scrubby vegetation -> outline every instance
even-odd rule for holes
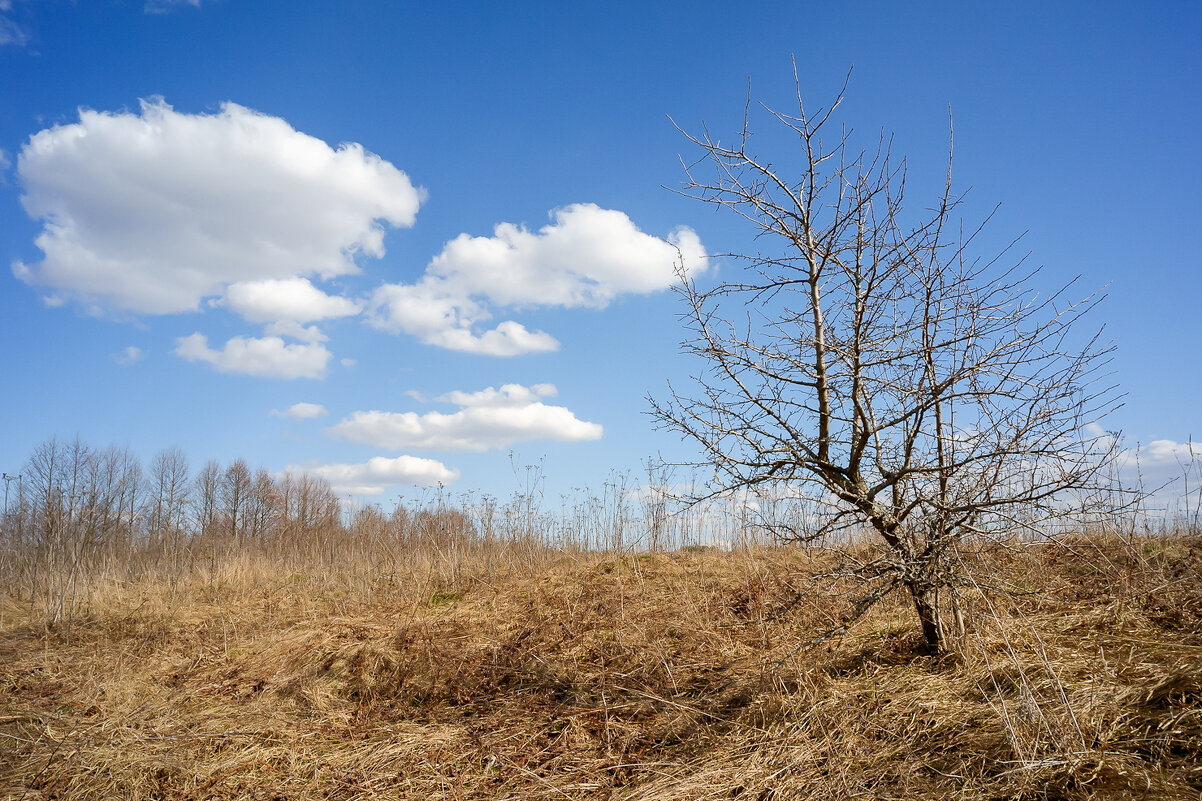
[[[185,566],[96,582],[70,622],[47,623],[46,610],[10,583],[0,611],[0,788],[11,799],[136,799],[597,798],[643,799],[962,798],[1197,798],[1202,789],[1202,540],[1195,536],[1077,538],[1067,547],[1015,543],[990,545],[991,585],[967,600],[967,632],[946,657],[927,656],[901,597],[877,606],[844,637],[807,648],[797,647],[840,617],[846,602],[837,585],[814,593],[809,580],[833,558],[825,551],[785,547],[689,548],[657,553],[575,548],[479,536],[469,515],[445,509],[393,518],[322,550],[210,549]]]

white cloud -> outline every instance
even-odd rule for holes
[[[459,470],[451,468],[436,460],[405,455],[393,458],[375,457],[362,464],[333,463],[289,466],[287,470],[293,473],[303,473],[327,479],[336,493],[347,495],[379,495],[389,486],[416,485],[429,486],[448,485],[457,480],[461,475]]]
[[[532,332],[516,321],[506,321],[481,334],[473,333],[473,326],[491,316],[484,307],[467,297],[448,294],[445,282],[428,276],[416,285],[386,284],[376,290],[371,299],[372,324],[391,333],[405,333],[417,337],[424,343],[448,349],[494,356],[512,356],[530,352],[556,351],[560,345],[554,337],[542,331]]]
[[[436,398],[437,400],[463,407],[521,407],[540,402],[542,398],[553,397],[559,393],[553,384],[536,384],[528,388],[517,384],[507,384],[498,389],[491,387],[475,392],[452,391]]]
[[[144,6],[145,13],[156,14],[164,14],[181,7],[185,7],[200,8],[202,4],[201,0],[147,0]]]
[[[283,411],[274,409],[270,411],[270,415],[300,420],[312,419],[329,414],[327,410],[323,405],[319,404],[304,402],[299,402],[292,405]]]
[[[1176,467],[1189,464],[1196,460],[1202,460],[1202,443],[1186,442],[1177,442],[1172,440],[1160,439],[1123,451],[1120,458],[1124,465],[1129,464],[1133,465],[1137,462],[1144,467],[1161,467],[1170,465]]]
[[[419,449],[441,451],[482,451],[505,448],[522,441],[544,439],[570,442],[600,439],[604,430],[601,425],[579,420],[568,408],[544,404],[542,400],[555,394],[553,385],[543,384],[528,388],[514,383],[495,389],[491,387],[476,393],[452,392],[437,399],[461,407],[459,411],[449,414],[430,412],[420,415],[414,412],[357,411],[326,431],[333,436],[351,441],[375,445],[394,450]]]
[[[236,337],[230,339],[220,351],[211,349],[204,334],[196,333],[178,340],[175,353],[186,360],[208,363],[219,372],[247,374],[260,377],[289,379],[298,378],[323,378],[331,354],[322,344],[287,344],[279,337],[252,338]]]
[[[26,29],[11,18],[6,15],[13,10],[11,0],[0,0],[0,46],[11,45],[17,47],[23,47],[29,40],[29,35]]]
[[[1116,462],[1117,476],[1123,486],[1146,494],[1141,506],[1152,516],[1175,516],[1188,510],[1202,508],[1202,443],[1189,440],[1182,442],[1166,439],[1158,439],[1143,443],[1137,443],[1119,450]],[[1095,429],[1088,432],[1096,436],[1111,438]],[[1114,440],[1104,440],[1103,444],[1111,444]]]
[[[265,333],[270,336],[287,337],[310,343],[324,342],[328,341],[328,337],[316,326],[304,326],[291,320],[286,320],[265,325]]]
[[[317,276],[323,279],[358,272],[356,256],[382,257],[385,227],[412,226],[423,195],[402,171],[355,143],[336,148],[294,129],[283,120],[228,102],[216,114],[180,114],[160,99],[142,102],[140,113],[80,110],[78,122],[41,130],[24,145],[16,161],[24,209],[44,226],[35,242],[45,255],[37,264],[14,263],[13,274],[27,283],[49,287],[75,299],[113,309],[155,314],[195,310],[205,297],[223,294],[229,285]],[[301,288],[288,314],[347,312],[344,301]],[[262,317],[266,312],[263,304],[247,300],[241,308]]]
[[[0,46],[11,45],[19,47],[23,46],[28,40],[28,34],[16,22],[4,17],[0,17]]]
[[[695,232],[682,226],[663,240],[641,232],[625,213],[588,204],[575,204],[552,212],[552,222],[535,233],[508,223],[497,224],[492,237],[474,237],[464,234],[447,243],[428,266],[425,274],[416,284],[385,284],[376,290],[369,305],[370,323],[383,330],[416,336],[424,342],[449,349],[500,356],[557,349],[558,342],[544,331],[531,332],[515,321],[506,321],[489,330],[476,334],[479,325],[493,317],[488,306],[514,308],[541,306],[602,309],[620,294],[656,292],[672,286],[681,260],[694,274],[707,268],[707,255]]]
[[[248,321],[261,323],[284,322],[302,323],[356,315],[362,310],[358,304],[347,298],[328,295],[317,288],[305,277],[233,283],[226,290],[225,297],[220,303],[236,312]]]
[[[114,360],[119,364],[124,365],[131,365],[145,358],[146,352],[142,349],[136,346],[128,346],[121,351],[113,356]]]
[[[695,269],[701,269],[706,255],[694,231],[679,227],[666,241],[641,232],[625,213],[588,204],[576,204],[552,212],[553,223],[534,233],[505,222],[496,226],[493,237],[471,237],[464,233],[447,244],[431,262],[428,273],[503,307],[527,304],[603,308],[619,293],[649,293],[667,288],[675,281],[675,267],[682,256]]]

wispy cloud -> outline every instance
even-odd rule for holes
[[[119,364],[126,366],[131,365],[145,358],[146,352],[142,349],[136,346],[128,346],[121,351],[113,355],[114,360]]]
[[[0,0],[0,46],[22,47],[29,42],[30,35],[26,27],[13,18],[14,7],[11,0]]]
[[[202,4],[202,0],[146,0],[144,7],[145,13],[154,14],[164,14],[182,8],[201,8]]]

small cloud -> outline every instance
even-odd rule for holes
[[[131,365],[145,358],[147,352],[137,346],[128,346],[118,353],[113,355],[114,360],[119,364],[124,365]]]
[[[323,478],[330,483],[335,492],[345,495],[380,495],[388,486],[424,486],[449,485],[458,479],[461,475],[459,470],[451,468],[436,460],[405,455],[393,458],[375,457],[362,464],[331,463],[327,464],[289,465],[285,470],[297,474],[304,473]]]
[[[265,328],[265,333],[271,336],[287,337],[310,343],[329,341],[328,337],[315,325],[305,326],[290,320],[286,320],[268,324]]]
[[[287,344],[279,337],[252,338],[236,337],[230,339],[220,351],[211,349],[204,334],[195,333],[189,336],[178,339],[175,353],[186,360],[208,363],[219,372],[245,374],[259,377],[288,379],[303,378],[323,378],[332,355],[321,343]]]
[[[550,384],[536,384],[529,388],[516,384],[507,384],[498,389],[491,387],[475,392],[453,391],[438,397],[437,400],[463,407],[489,407],[494,408],[527,406],[538,403],[541,398],[557,395],[557,388]]]
[[[357,411],[326,431],[334,437],[396,450],[472,451],[481,452],[491,449],[503,449],[519,442],[542,439],[570,442],[598,440],[603,434],[602,425],[580,420],[566,407],[543,404],[542,399],[555,394],[555,387],[546,383],[530,388],[516,384],[508,384],[497,389],[492,387],[476,392],[451,392],[437,399],[461,407],[459,411],[449,414],[430,412],[420,415],[414,412]]]
[[[341,366],[348,369],[355,367],[357,364],[357,360],[353,358],[346,357],[341,359],[340,362]]]
[[[1135,449],[1124,452],[1123,457],[1124,461],[1137,461],[1143,465],[1157,467],[1168,465],[1178,466],[1190,464],[1202,458],[1202,443],[1196,443],[1191,441],[1181,442],[1164,439],[1159,439],[1140,445]]]
[[[165,14],[182,7],[201,8],[202,4],[202,0],[147,0],[144,7],[144,12],[148,14]]]
[[[323,405],[319,404],[303,402],[298,402],[282,411],[274,409],[269,412],[273,416],[284,417],[299,420],[314,419],[328,414],[327,409]]]
[[[235,311],[248,321],[261,323],[280,322],[290,322],[298,324],[327,319],[357,315],[362,309],[358,304],[347,298],[329,295],[318,289],[305,277],[284,278],[234,283],[227,288],[221,304]]]
[[[1119,478],[1125,487],[1137,489],[1146,494],[1145,505],[1150,511],[1172,514],[1179,513],[1188,508],[1198,508],[1202,503],[1202,444],[1191,439],[1184,441],[1157,439],[1120,449],[1116,463]]]

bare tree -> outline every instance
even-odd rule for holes
[[[281,536],[291,545],[295,546],[303,543],[308,546],[318,545],[321,540],[338,527],[341,507],[338,498],[328,483],[323,479],[304,473],[297,475],[286,473],[280,482],[282,526]]]
[[[273,533],[281,515],[282,498],[276,483],[266,469],[260,468],[254,475],[247,500],[246,511],[247,528],[251,539],[256,542],[264,542],[270,533]]]
[[[138,515],[142,494],[142,470],[140,462],[128,449],[110,446],[102,450],[94,450],[83,493],[89,513],[89,538],[111,556],[117,553],[127,552],[134,542],[138,526]]]
[[[209,460],[203,467],[194,480],[195,488],[196,518],[197,516],[196,528],[202,537],[211,537],[215,532],[217,517],[218,496],[221,479],[221,471],[220,466],[215,460]]]
[[[871,548],[845,549],[838,575],[857,577],[868,585],[833,631],[844,631],[875,602],[895,591],[909,592],[928,648],[939,651],[951,623],[959,623],[958,596],[965,577],[961,549],[984,538],[1040,531],[1099,497],[1117,441],[1096,425],[1117,403],[1112,387],[1099,387],[1110,347],[1073,327],[1100,299],[1068,300],[1067,285],[1045,295],[1036,291],[1038,271],[1003,252],[983,259],[971,254],[981,226],[966,232],[957,219],[960,199],[951,193],[950,153],[945,188],[931,209],[915,215],[903,207],[907,166],[892,158],[887,137],[867,151],[853,149],[847,132],[831,122],[843,92],[828,109],[806,109],[799,88],[793,113],[761,109],[800,146],[793,164],[783,166],[753,152],[748,105],[742,132],[727,146],[709,135],[685,135],[701,154],[687,169],[683,194],[733,212],[749,222],[761,251],[731,256],[745,269],[707,290],[680,271],[688,336],[683,349],[703,362],[695,392],[652,402],[657,421],[700,446],[715,476],[704,497],[738,494],[774,501],[759,508],[779,508],[781,498],[797,501],[808,513],[759,521],[777,536],[792,541],[839,541],[853,531],[870,533]]]
[[[159,451],[153,459],[150,467],[149,496],[146,512],[148,533],[152,546],[178,545],[177,541],[184,528],[184,511],[189,497],[189,469],[187,457],[177,446]]]
[[[222,475],[219,487],[219,496],[231,539],[238,548],[242,546],[249,522],[246,517],[253,485],[253,477],[244,459],[237,459],[230,464]]]
[[[63,444],[53,437],[36,448],[22,472],[30,477],[35,561],[30,577],[30,602],[40,595],[47,626],[72,620],[95,546],[101,543],[96,522],[105,514],[100,510],[97,454],[77,437],[70,444]]]

